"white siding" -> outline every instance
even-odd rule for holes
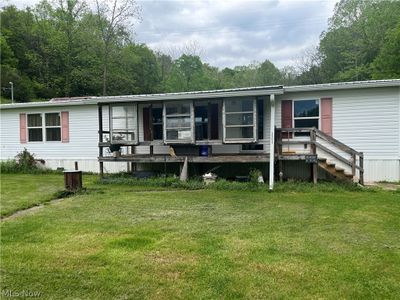
[[[14,158],[16,154],[25,148],[29,151],[34,154],[36,158],[45,160],[47,167],[55,169],[61,167],[69,169],[74,167],[74,162],[78,161],[81,170],[95,172],[99,172],[99,165],[97,161],[98,151],[98,113],[96,105],[87,105],[83,106],[69,106],[45,108],[34,108],[22,110],[10,109],[12,110],[1,110],[1,130],[0,134],[1,146],[1,152],[0,156],[1,160]],[[69,111],[69,133],[70,139],[69,143],[53,142],[36,142],[20,143],[19,128],[19,113],[35,113],[58,112],[60,111]],[[120,164],[106,164],[106,171],[115,172],[126,168],[126,163]],[[108,109],[103,112],[105,124],[105,129],[108,128]]]
[[[325,97],[333,97],[333,137],[346,144],[358,151],[364,152],[365,164],[365,181],[390,180],[400,180],[400,172],[399,168],[400,154],[400,89],[397,87],[387,87],[385,88],[377,88],[346,90],[323,92],[309,92],[287,93],[278,97],[280,101],[285,99],[292,100],[309,98],[313,99]],[[279,127],[281,121],[280,102],[278,100],[277,111],[277,127]]]
[[[65,159],[69,158],[76,159],[97,158],[98,152],[98,118],[96,105],[77,106],[42,108],[33,108],[22,111],[13,109],[1,111],[1,159],[12,158],[19,152],[25,148],[29,151],[35,154],[37,158],[50,159]],[[37,113],[56,112],[58,111],[69,111],[69,131],[70,139],[69,143],[53,142],[30,142],[21,144],[19,134],[19,113]]]

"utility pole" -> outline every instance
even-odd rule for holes
[[[11,87],[10,90],[11,88],[11,98],[13,104],[14,101],[14,95],[13,86],[13,82],[9,82],[9,83]]]

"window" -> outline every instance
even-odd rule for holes
[[[294,103],[294,128],[310,127],[314,127],[319,128],[319,100],[295,100]]]
[[[257,99],[257,117],[258,139],[264,139],[264,100],[262,99]]]
[[[131,144],[137,142],[137,138],[136,131],[137,127],[136,104],[126,104],[122,105],[112,105],[110,111],[110,119],[111,143],[127,143]]]
[[[153,106],[151,112],[152,110],[152,124],[153,140],[162,140],[163,138],[163,132],[162,127],[163,129],[162,116],[162,107],[161,105],[159,106]]]
[[[61,141],[61,126],[60,113],[46,113],[45,116],[45,123],[46,141]]]
[[[28,129],[28,142],[49,141],[61,141],[61,118],[60,113],[47,113],[29,114],[27,115]],[[44,122],[42,121],[44,117]]]
[[[43,139],[42,114],[29,114],[27,115],[28,125],[28,141],[31,142],[43,141]]]
[[[171,103],[165,103],[165,123],[166,141],[173,142],[193,142],[192,122],[193,120],[192,103],[184,102],[175,102]]]
[[[233,100],[224,100],[224,142],[252,142],[256,140],[256,134],[257,130],[256,121],[256,103],[255,99],[237,99]]]
[[[205,105],[196,105],[195,108],[195,132],[196,140],[207,140],[208,138],[208,103],[205,103]]]

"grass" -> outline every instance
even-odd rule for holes
[[[89,181],[86,193],[80,194],[25,216],[1,222],[1,290],[36,291],[45,299],[169,299],[174,298],[193,299],[314,298],[336,299],[341,298],[374,299],[378,298],[395,299],[400,293],[400,193],[378,190],[356,190],[332,184],[323,184],[318,188],[298,183],[278,185],[276,192],[270,193],[264,190],[225,190],[214,188],[186,190],[117,182],[105,184]],[[25,182],[36,179],[17,175],[13,182]],[[12,185],[4,185],[1,195],[11,189]],[[15,200],[22,195],[21,191],[15,195]]]
[[[63,173],[43,174],[37,173],[39,174],[1,174],[0,180],[1,188],[1,199],[0,212],[2,217],[10,215],[19,210],[32,207],[49,201],[57,197],[58,192],[63,189],[64,184],[63,177]],[[87,183],[89,184],[94,181],[96,177],[86,175],[85,178]]]

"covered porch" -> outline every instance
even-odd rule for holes
[[[134,169],[136,164],[181,163],[187,158],[188,162],[197,164],[254,163],[264,163],[269,169],[269,183],[271,190],[273,186],[274,163],[269,165],[269,161],[274,161],[275,133],[275,101],[276,95],[283,94],[283,89],[280,85],[271,87],[249,88],[218,91],[154,95],[148,96],[128,96],[118,99],[98,102],[99,132],[99,152],[100,174],[104,172],[103,162],[128,162]]]

